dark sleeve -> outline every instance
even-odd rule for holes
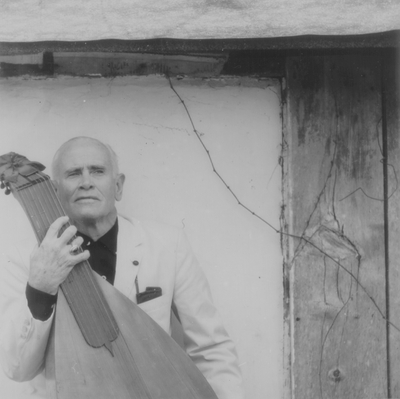
[[[36,289],[27,284],[26,289],[26,296],[29,308],[34,318],[43,321],[47,320],[51,315],[53,311],[53,308],[56,303],[57,299],[57,295],[52,295]]]

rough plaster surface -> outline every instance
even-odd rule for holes
[[[103,1],[57,0],[50,1],[36,0],[0,0],[0,41],[16,42],[21,41],[60,40],[68,41],[79,40],[120,39],[132,40],[164,37],[189,39],[222,38],[278,37],[311,34],[338,35],[343,34],[360,34],[386,31],[400,28],[400,0],[283,0],[278,2],[269,0],[195,0],[190,2],[183,0],[155,0],[150,2],[143,0],[121,0],[110,2]]]
[[[281,195],[279,158],[281,149],[280,85],[278,80],[249,78],[191,79],[170,79],[180,98],[172,90],[166,77],[153,75],[148,77],[82,78],[67,77],[28,79],[24,77],[0,79],[0,155],[13,151],[49,166],[54,153],[61,143],[76,135],[90,135],[111,144],[118,155],[120,170],[126,174],[123,199],[117,205],[120,212],[144,220],[154,220],[183,228],[209,280],[214,300],[229,332],[236,343],[245,380],[245,389],[249,399],[282,398],[282,259],[279,234],[241,207],[213,171],[207,154],[197,138],[181,100],[186,104],[193,122],[214,162],[214,166],[243,203],[273,225],[279,227]],[[0,191],[0,222],[9,229],[0,228],[0,251],[33,234],[27,218],[16,200]],[[23,389],[20,385],[6,380],[0,367],[0,399],[25,399],[33,396],[23,396],[12,390]]]

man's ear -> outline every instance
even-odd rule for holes
[[[123,187],[125,180],[125,175],[121,173],[122,174],[118,174],[115,184],[116,184],[116,188],[115,197],[116,201],[120,201],[122,197],[123,191]]]

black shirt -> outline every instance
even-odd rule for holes
[[[81,236],[84,240],[81,246],[82,250],[89,250],[90,254],[89,262],[93,270],[114,285],[116,267],[117,237],[118,233],[118,218],[112,228],[95,242],[89,237],[77,231],[77,236]],[[55,304],[57,300],[57,295],[52,295],[36,289],[27,284],[26,291],[26,296],[30,310],[34,318],[44,321],[48,319],[51,315]]]
[[[77,232],[77,236],[81,236],[84,240],[81,246],[82,250],[89,250],[90,254],[89,262],[93,270],[112,284],[114,284],[116,267],[117,238],[118,232],[118,219],[110,230],[96,241],[94,241],[83,233]]]

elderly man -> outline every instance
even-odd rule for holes
[[[53,161],[53,175],[59,198],[68,217],[60,217],[50,227],[40,246],[35,248],[30,257],[25,247],[3,256],[2,265],[1,299],[0,354],[4,370],[9,377],[18,381],[29,381],[26,392],[26,398],[46,398],[44,380],[44,357],[51,326],[59,287],[76,264],[89,258],[92,268],[133,301],[137,302],[137,294],[148,286],[161,287],[162,295],[138,305],[146,312],[167,332],[171,332],[170,319],[172,302],[176,307],[183,328],[186,351],[209,382],[220,399],[242,399],[241,380],[234,347],[225,330],[212,302],[207,282],[183,234],[175,229],[161,225],[128,220],[117,214],[115,204],[122,196],[125,177],[118,172],[117,159],[111,148],[92,138],[78,137],[63,144],[57,152]],[[72,245],[82,247],[83,253],[71,252],[71,239],[76,235]],[[72,225],[59,235],[60,230],[69,220]]]

